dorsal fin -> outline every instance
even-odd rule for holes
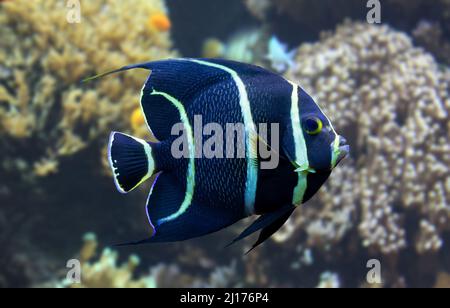
[[[234,71],[241,76],[253,76],[259,74],[271,74],[271,73],[259,67],[232,61],[215,59],[195,59],[183,58],[181,59],[171,59],[137,64],[126,66],[120,69],[98,75],[84,80],[88,81],[92,80],[116,73],[138,68],[150,70],[151,73],[144,85],[141,95],[141,105],[149,128],[157,139],[162,140],[169,138],[174,124],[180,122],[179,111],[174,105],[169,103],[166,97],[171,97],[175,99],[183,105],[187,110],[189,105],[204,88],[210,87],[217,83],[228,81],[232,78],[230,74],[223,70],[207,65],[202,65],[202,63],[208,63],[225,66]],[[155,96],[155,91],[159,94]]]
[[[206,66],[200,65],[187,59],[179,59],[154,62],[148,64],[152,72],[142,90],[141,103],[142,108],[149,127],[158,140],[163,140],[168,139],[171,135],[172,126],[180,122],[180,112],[171,104],[167,102],[167,97],[171,97],[177,100],[187,110],[196,97],[202,90],[215,84],[225,81],[230,78],[225,72],[212,69]],[[155,91],[160,94],[155,96]]]

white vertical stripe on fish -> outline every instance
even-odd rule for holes
[[[201,60],[191,59],[187,59],[187,60],[203,65],[223,70],[231,75],[237,87],[239,94],[239,102],[244,122],[246,137],[246,157],[248,158],[247,165],[247,171],[245,191],[245,209],[247,214],[250,215],[254,213],[254,208],[256,195],[258,175],[257,150],[257,139],[256,128],[254,123],[247,91],[245,85],[237,72],[223,65]]]
[[[150,95],[158,95],[162,96],[172,103],[178,110],[180,114],[180,119],[186,130],[188,142],[189,161],[186,179],[186,188],[185,197],[178,211],[164,218],[158,219],[157,225],[160,225],[166,222],[174,220],[184,213],[188,209],[192,202],[194,192],[195,182],[195,148],[193,132],[191,124],[189,123],[189,119],[185,109],[182,103],[173,97],[169,94],[164,92],[159,92],[155,90]]]
[[[292,92],[290,113],[292,130],[294,140],[295,150],[295,162],[301,171],[297,172],[298,176],[298,182],[293,192],[293,196],[292,203],[295,205],[299,205],[302,203],[304,194],[305,194],[307,186],[307,176],[309,168],[309,164],[306,143],[303,133],[300,116],[300,112],[298,92],[298,86],[294,83],[289,81],[293,88]]]

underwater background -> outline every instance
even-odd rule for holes
[[[381,0],[381,24],[369,23],[367,17],[371,9],[366,6],[379,1],[355,0],[80,0],[1,0],[0,9],[0,287],[450,287],[450,0]],[[351,146],[351,154],[333,173],[330,179],[314,198],[299,209],[273,238],[248,255],[243,255],[253,242],[249,240],[226,249],[224,245],[238,235],[247,221],[206,237],[179,243],[118,248],[113,244],[146,237],[149,229],[144,207],[150,182],[126,197],[116,192],[107,160],[106,147],[110,130],[123,131],[150,140],[151,136],[140,113],[139,96],[147,72],[132,71],[86,84],[79,83],[84,78],[133,63],[180,56],[187,57],[221,57],[257,64],[276,71],[299,84],[316,99]],[[82,262],[82,284],[71,284],[66,281],[67,261],[74,258]],[[381,264],[381,283],[366,278],[373,260]]]

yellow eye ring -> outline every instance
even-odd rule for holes
[[[315,117],[309,117],[305,119],[304,122],[303,126],[305,131],[310,135],[316,135],[320,133],[322,131],[323,127],[323,123],[319,118]]]

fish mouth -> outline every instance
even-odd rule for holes
[[[350,148],[349,145],[344,145],[339,147],[339,152],[340,152],[337,158],[336,166],[338,164],[345,158],[349,155]]]
[[[331,165],[332,169],[336,167],[342,160],[348,156],[350,151],[350,147],[347,143],[347,141],[344,137],[340,136],[337,136],[335,141],[333,142],[332,147],[332,163]]]

